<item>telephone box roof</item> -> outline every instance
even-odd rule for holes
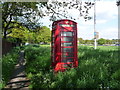
[[[56,23],[63,21],[69,21],[73,22],[77,24],[76,22],[68,19],[63,19],[59,20],[53,22]]]

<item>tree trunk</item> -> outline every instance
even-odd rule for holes
[[[8,30],[4,29],[4,33],[3,38],[6,39],[7,37],[7,31]]]

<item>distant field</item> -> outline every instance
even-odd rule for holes
[[[97,46],[97,49],[104,50],[118,50],[118,46]],[[89,47],[87,48],[91,47],[89,48],[94,48],[94,46],[90,46],[82,45],[77,46],[80,48],[81,47]],[[50,47],[52,45],[41,45],[39,46],[46,47]]]
[[[99,49],[104,50],[118,50],[118,46],[98,46]]]
[[[118,46],[97,46],[97,49],[104,50],[118,50]],[[80,45],[82,46],[79,45],[78,47],[89,47],[94,48],[94,46],[90,46]]]

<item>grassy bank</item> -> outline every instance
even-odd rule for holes
[[[120,64],[118,58],[118,48],[113,46],[107,47],[99,46],[98,49],[94,50],[93,47],[81,46],[78,47],[78,56],[79,64],[78,68],[74,69],[67,70],[67,71],[63,73],[59,73],[56,75],[53,74],[53,71],[51,67],[49,66],[51,65],[50,52],[51,51],[49,46],[45,47],[44,46],[40,46],[36,47],[28,46],[27,48],[26,46],[25,52],[27,63],[26,69],[27,75],[31,80],[31,88],[120,88],[119,83],[120,85]]]

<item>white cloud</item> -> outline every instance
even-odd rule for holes
[[[100,35],[99,34],[100,38],[104,38],[108,39],[106,38],[113,39],[117,39],[118,37],[118,28],[108,28],[104,29],[98,32],[101,32],[99,33]]]
[[[116,5],[116,1],[97,1],[96,4],[96,28],[99,33],[100,38],[113,39],[118,38],[117,20],[118,16],[118,7]],[[80,37],[84,39],[93,39],[94,35],[93,37],[94,33],[94,21],[93,19],[89,21],[85,22],[83,18],[84,17],[78,17],[81,18],[76,20],[76,21],[78,24],[78,37]],[[79,13],[78,11],[74,9],[75,10],[69,10],[69,15],[73,16],[73,17],[77,18]],[[47,25],[52,23],[50,22],[48,17],[46,18],[43,20],[42,20],[44,25],[49,26]],[[94,8],[92,6],[92,9],[88,12],[90,12],[89,16],[90,14],[93,18],[94,11]]]
[[[96,4],[96,10],[97,16],[106,18],[110,19],[111,18],[115,18],[113,17],[118,15],[118,8],[116,4],[116,1],[98,1]]]
[[[107,22],[107,20],[96,20],[96,23],[99,24],[103,24]]]
[[[103,1],[105,2],[101,1],[98,1],[96,5],[96,22],[97,26],[96,24],[97,31],[98,31],[100,35],[99,34],[100,38],[112,39],[117,38],[118,38],[117,20],[118,16],[118,7],[116,6],[116,2],[114,1]],[[94,29],[93,31],[94,24],[92,19],[91,21],[85,22],[82,21],[82,24],[86,27],[88,28],[84,28],[84,31],[88,31],[83,33],[88,33],[86,34],[90,36],[83,36],[81,33],[81,37],[82,35],[83,37],[88,39],[93,37],[93,33]],[[91,11],[91,16],[94,10],[93,8]]]
[[[89,26],[93,26],[94,25],[94,21],[92,20],[84,22],[86,21],[82,20],[82,21],[82,25]]]
[[[79,25],[78,23],[78,35],[79,39],[80,37],[84,39],[93,39],[94,30],[93,27],[86,25]]]

